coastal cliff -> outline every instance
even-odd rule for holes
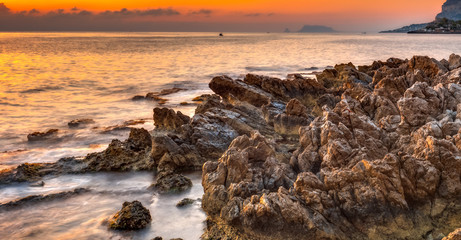
[[[23,164],[14,169],[0,172],[0,184],[42,181],[44,176],[105,171],[130,171],[147,170],[159,173],[151,188],[158,193],[184,191],[193,183],[181,173],[191,170],[202,170],[202,183],[204,190],[201,206],[208,216],[204,239],[441,239],[460,226],[461,206],[461,57],[454,54],[447,60],[440,61],[424,56],[416,56],[408,60],[393,58],[358,67],[351,63],[341,64],[317,74],[315,79],[295,74],[288,80],[250,74],[241,79],[219,76],[213,78],[208,85],[214,94],[201,96],[193,118],[168,108],[155,108],[153,112],[155,130],[132,129],[129,138],[124,141],[113,140],[106,150],[79,158],[64,158],[55,163]],[[7,211],[10,205],[5,204],[2,211]]]
[[[437,19],[448,18],[446,19],[454,20],[458,21],[461,20],[461,0],[447,0],[442,6],[442,12],[437,15],[436,18]]]

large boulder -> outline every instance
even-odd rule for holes
[[[142,205],[140,201],[134,201],[132,202],[124,202],[121,210],[114,215],[109,221],[109,227],[113,229],[120,230],[137,230],[142,229],[148,226],[152,219],[149,210]]]

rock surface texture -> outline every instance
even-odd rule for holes
[[[127,202],[123,203],[122,209],[113,216],[109,221],[109,227],[113,229],[122,230],[135,230],[142,229],[149,225],[152,219],[149,210],[144,207],[139,201],[135,201],[131,202]]]
[[[202,184],[205,191],[202,202],[202,207],[208,215],[207,226],[203,239],[442,239],[461,225],[461,151],[461,88],[459,74],[458,56],[452,55],[449,61],[440,62],[428,57],[416,56],[409,60],[391,59],[384,62],[378,61],[369,66],[356,67],[350,63],[336,66],[317,75],[317,79],[278,80],[264,77],[249,76],[243,81],[236,81],[226,78],[218,79],[226,86],[216,92],[229,101],[245,101],[254,106],[262,109],[267,124],[276,126],[281,115],[305,118],[307,123],[298,124],[298,141],[295,150],[279,153],[283,142],[272,135],[256,131],[236,137],[218,161],[207,161],[203,167]],[[242,88],[245,84],[249,85],[247,94]],[[231,87],[232,80],[236,87]]]

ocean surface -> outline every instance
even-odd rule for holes
[[[309,75],[340,63],[351,62],[356,65],[370,64],[375,60],[385,60],[391,57],[410,58],[414,55],[428,55],[437,59],[447,58],[452,53],[461,54],[461,35],[355,34],[334,34],[224,33],[224,37],[218,37],[218,33],[0,33],[0,170],[26,162],[53,162],[62,157],[83,156],[88,153],[103,150],[113,138],[125,139],[130,131],[116,128],[131,120],[143,120],[130,127],[142,127],[153,130],[152,109],[158,106],[170,107],[192,116],[196,106],[179,104],[183,102],[190,102],[196,96],[211,92],[208,88],[208,83],[213,76],[224,74],[234,78],[243,77],[247,72],[285,78],[294,72]],[[72,190],[76,187],[88,187],[95,191],[64,201],[60,201],[0,214],[0,239],[69,239],[81,233],[80,239],[148,239],[162,234],[166,237],[181,237],[185,239],[197,239],[204,227],[205,214],[200,210],[200,202],[182,212],[173,206],[184,196],[201,198],[200,175],[195,178],[194,187],[190,192],[174,196],[154,196],[147,189],[155,177],[149,173],[128,173],[123,174],[96,174],[61,177],[47,180],[44,188],[33,188],[27,185],[16,185],[0,188],[0,203],[31,195]],[[153,223],[149,229],[125,235],[108,231],[100,222],[119,209],[124,200],[139,199],[154,212]],[[132,101],[131,97],[174,87],[184,90],[163,97],[168,100],[164,105],[151,101]],[[34,132],[44,132],[50,129],[59,129],[56,139],[38,142],[27,142],[27,134]],[[67,126],[68,121],[82,118],[91,118],[96,122],[83,128],[72,129]],[[186,229],[177,231],[178,235],[170,234],[184,225],[189,225]],[[113,198],[121,194],[127,197],[123,199]]]

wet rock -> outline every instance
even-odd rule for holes
[[[132,101],[140,101],[145,100],[145,96],[141,95],[137,95],[133,97],[132,96]]]
[[[33,204],[56,200],[62,200],[78,195],[90,192],[90,190],[85,188],[78,188],[71,191],[63,192],[45,195],[33,195],[22,198],[21,199],[2,204],[0,204],[0,211],[6,211],[11,210],[15,208]]]
[[[38,182],[34,182],[28,185],[31,187],[42,187],[46,184],[45,183],[44,181],[36,181]]]
[[[190,119],[189,117],[181,113],[180,111],[176,112],[172,109],[164,108],[156,108],[152,111],[154,112],[153,117],[155,126],[160,129],[171,130],[179,130],[180,127],[185,124],[189,123]]]
[[[83,160],[87,165],[85,171],[117,171],[140,170],[146,170],[153,169],[155,165],[150,156],[152,145],[152,138],[150,134],[147,130],[143,129],[132,128],[128,139],[122,142],[116,139],[111,142],[106,150],[101,152],[88,154]]]
[[[92,119],[76,119],[69,122],[68,123],[68,127],[71,128],[77,128],[85,126],[86,125],[93,124],[96,122]]]
[[[134,201],[132,202],[124,202],[121,210],[114,215],[109,221],[109,227],[113,229],[122,230],[137,230],[142,229],[148,226],[152,219],[149,210],[142,205],[139,201]]]
[[[151,240],[163,240],[163,238],[159,236],[156,237]]]
[[[165,104],[167,100],[167,99],[161,97],[164,96],[168,95],[182,91],[186,89],[179,88],[173,87],[175,88],[164,89],[159,92],[150,92],[145,95],[146,96],[138,95],[137,95],[132,98],[133,101],[138,101],[147,100],[156,101],[160,103],[158,104]]]
[[[180,192],[191,188],[192,187],[192,183],[190,179],[180,174],[168,172],[162,172],[157,175],[157,179],[155,183],[154,183],[152,187],[158,191],[162,193],[171,192]]]
[[[221,76],[217,77],[215,76],[209,84],[210,89],[211,89],[217,94],[221,96],[228,101],[232,102],[234,98],[240,101],[247,102],[257,107],[260,107],[270,102],[272,96],[268,93],[260,89],[250,85],[242,81],[238,80],[234,80],[229,77],[225,76]]]
[[[176,204],[177,207],[184,207],[192,204],[196,201],[194,200],[189,198],[185,198],[183,199]]]
[[[52,139],[57,137],[59,130],[57,129],[50,129],[45,132],[35,132],[27,135],[27,138],[29,142],[43,141],[46,140]]]

